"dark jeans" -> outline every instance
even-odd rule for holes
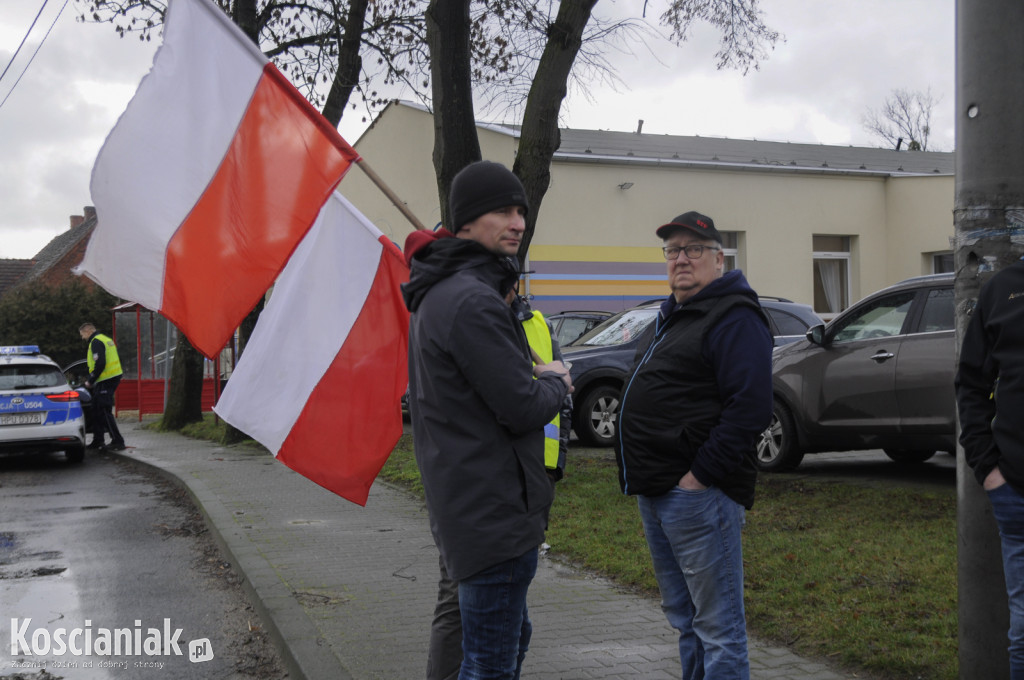
[[[104,432],[110,432],[111,444],[124,445],[124,440],[118,428],[113,412],[114,402],[114,394],[121,380],[121,375],[96,383],[91,390],[93,414],[92,422],[93,436],[94,441],[98,444],[104,442]]]
[[[1008,483],[987,492],[1000,533],[1004,570],[1010,614],[1009,647],[1011,680],[1024,680],[1024,498]]]
[[[532,627],[528,614],[526,601],[528,588],[536,572],[538,560],[538,549],[534,548],[520,556],[500,563],[458,582],[460,612],[463,626],[463,660],[459,680],[518,680],[532,633]]]
[[[430,634],[426,680],[457,680],[462,663],[462,629],[458,595],[458,584],[449,578],[443,560],[439,559],[440,575],[437,599]]]

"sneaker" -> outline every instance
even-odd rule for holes
[[[104,449],[104,443],[94,440],[88,443],[86,447],[88,449],[93,449],[100,450]]]
[[[116,452],[119,451],[123,451],[127,448],[123,442],[118,443],[112,443],[106,446],[102,447],[103,450]]]

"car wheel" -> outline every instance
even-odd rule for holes
[[[924,450],[902,449],[885,448],[883,450],[890,459],[898,463],[904,463],[909,464],[925,462],[934,456],[937,451],[931,450]]]
[[[81,463],[84,459],[85,451],[83,447],[78,447],[76,448],[67,449],[64,451],[66,459],[69,463]]]
[[[762,433],[756,445],[756,452],[755,463],[759,470],[777,472],[789,470],[796,468],[802,460],[804,453],[798,449],[793,420],[788,408],[777,400],[774,406],[770,425]]]
[[[612,446],[615,439],[619,405],[619,397],[620,389],[610,385],[599,385],[588,391],[577,407],[575,417],[574,430],[581,441],[592,446]]]

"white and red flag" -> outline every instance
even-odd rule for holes
[[[223,12],[207,0],[173,0],[167,13],[163,42],[154,59],[153,66],[102,147],[93,170],[90,188],[99,221],[77,273],[88,275],[109,292],[159,311],[189,338],[195,348],[208,357],[215,356],[272,283],[311,226],[320,209],[358,155]]]
[[[407,384],[407,313],[398,285],[409,277],[401,251],[334,189],[358,155],[220,10],[208,0],[172,0],[154,65],[104,144],[94,166],[91,189],[99,221],[78,272],[88,275],[110,292],[156,310],[172,321],[205,356],[214,357],[275,280],[275,289],[215,410],[219,415],[266,446],[288,467],[344,498],[365,506],[371,484],[402,433],[400,400]]]
[[[365,506],[371,484],[402,433],[400,399],[407,386],[407,332],[409,317],[398,285],[409,277],[401,251],[337,192],[325,204],[315,224],[282,273],[215,410],[224,419],[266,446],[285,465],[346,499]]]

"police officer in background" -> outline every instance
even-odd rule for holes
[[[109,337],[98,332],[94,324],[87,322],[80,327],[80,334],[83,340],[88,340],[87,361],[89,374],[83,386],[90,389],[92,398],[93,418],[92,417],[93,438],[86,448],[113,451],[122,451],[126,448],[124,440],[119,430],[113,413],[114,395],[123,373],[115,342]],[[111,440],[109,445],[104,446],[104,432],[109,432]]]

